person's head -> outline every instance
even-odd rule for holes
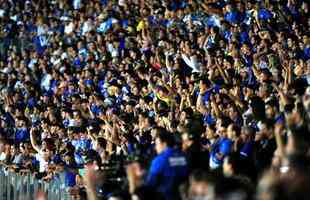
[[[272,73],[268,70],[270,69],[263,69],[262,72],[259,77],[259,81],[262,83],[269,82],[267,81],[271,80],[272,76]]]
[[[185,122],[187,120],[185,119],[190,119],[191,118],[193,114],[193,110],[191,108],[187,108],[185,109],[181,112],[180,119],[181,122]]]
[[[160,129],[159,133],[155,141],[155,147],[157,154],[159,154],[168,148],[170,148],[174,146],[174,137],[171,133],[164,129]]]
[[[224,58],[223,63],[225,67],[229,69],[230,68],[233,66],[234,61],[232,57],[230,56],[228,56]],[[232,46],[233,48],[233,45]]]
[[[240,136],[240,131],[241,133],[240,127],[234,124],[230,124],[227,129],[227,137],[230,139],[234,140]]]
[[[182,134],[182,144],[183,150],[185,150],[191,146],[194,142],[194,138],[195,139],[193,134],[187,131],[183,133]]]
[[[151,130],[151,136],[153,141],[157,138],[159,134],[161,129],[163,128],[160,127],[153,127]]]
[[[90,166],[90,165],[95,167],[97,168],[101,165],[102,161],[100,156],[97,151],[96,151],[92,149],[87,151],[86,151],[84,155],[85,155],[84,160],[84,165],[86,166]]]
[[[258,92],[258,96],[263,99],[265,99],[270,95],[268,87],[266,84],[261,84],[263,85],[260,85]]]
[[[266,200],[292,200],[290,199],[306,200],[309,198],[308,195],[310,187],[309,186],[310,179],[309,174],[300,173],[299,171],[281,173],[275,172],[270,170],[265,173],[261,179],[258,185],[257,190],[257,199]]]
[[[205,133],[206,138],[210,140],[210,139],[214,139],[216,136],[216,130],[215,125],[207,125]]]
[[[127,104],[125,107],[125,111],[128,113],[132,113],[134,111],[134,107],[130,104]]]
[[[64,161],[66,165],[72,165],[70,164],[74,163],[74,154],[72,153],[66,153],[63,158]]]
[[[18,146],[14,145],[11,145],[10,150],[10,154],[12,155],[16,155],[18,152]]]
[[[101,138],[97,138],[96,146],[95,147],[97,150],[103,148],[101,149],[106,149],[107,142],[104,138],[100,137]]]
[[[201,79],[199,83],[199,88],[202,90],[207,90],[211,85],[210,81],[207,79]]]
[[[48,140],[47,139],[43,139],[42,142],[41,147],[42,149],[46,149],[48,145]]]
[[[139,95],[139,88],[138,87],[134,85],[131,89],[132,94],[136,96]]]
[[[144,120],[144,125],[146,128],[150,128],[154,123],[154,122],[153,118],[147,116]]]
[[[308,130],[307,126],[297,127],[298,126],[293,126],[289,128],[289,133],[290,133],[287,139],[286,152],[288,155],[294,154],[309,155],[310,149],[310,139]]]
[[[251,98],[250,99],[250,108],[251,108],[254,119],[258,120],[262,120],[265,119],[266,115],[265,110],[265,104],[263,100],[260,97],[254,96]]]
[[[242,127],[241,131],[241,135],[240,135],[243,142],[248,142],[254,139],[255,135],[255,131],[254,128],[247,126],[243,127]]]
[[[215,187],[215,198],[213,199],[232,199],[245,200],[249,200],[253,199],[253,195],[255,190],[253,184],[247,178],[240,176],[236,176],[238,177],[227,177],[221,178],[217,181],[217,185]]]
[[[47,148],[46,149],[42,149],[42,156],[45,161],[49,161],[51,158],[53,154],[53,151]]]
[[[239,114],[237,108],[235,106],[231,106],[229,109],[228,113],[229,117],[233,120],[237,118]]]
[[[244,97],[247,102],[254,94],[254,92],[252,88],[248,87],[244,87],[243,90]]]
[[[242,168],[241,163],[240,155],[237,153],[232,153],[224,158],[223,169],[223,173],[226,177],[230,177],[234,175],[238,175],[241,168]]]
[[[26,126],[26,121],[22,119],[18,120],[18,122],[17,127],[22,128]]]
[[[274,123],[273,120],[269,119],[264,120],[261,124],[260,129],[260,135],[261,133],[264,137],[269,138],[273,137],[274,133],[273,135],[273,127]]]
[[[190,183],[189,190],[189,196],[193,198],[193,199],[197,198],[198,199],[209,199],[209,198],[206,197],[211,197],[210,199],[212,199],[213,199],[215,183],[215,177],[207,172],[203,170],[196,170],[190,175],[189,180],[189,185]]]
[[[0,154],[5,151],[5,146],[7,143],[8,142],[4,139],[0,139]]]
[[[265,105],[266,115],[269,118],[274,118],[278,112],[278,103],[276,99],[272,99],[274,100],[267,101]]]
[[[23,143],[22,142],[19,146],[19,151],[24,155],[28,155],[29,154],[29,150],[28,146]]]
[[[221,137],[226,137],[227,135],[227,131],[226,131],[228,127],[232,122],[230,118],[224,116],[224,117],[219,118],[216,122],[216,128],[217,134]]]
[[[211,35],[215,35],[219,33],[219,28],[215,26],[216,27],[213,27],[210,29],[211,33]]]
[[[158,86],[158,90],[159,96],[164,97],[168,95],[169,93],[168,89],[164,87],[160,86],[159,88]]]

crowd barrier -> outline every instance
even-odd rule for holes
[[[65,186],[64,180],[61,180],[61,178],[56,178],[50,181],[43,181],[36,178],[33,174],[29,173],[21,175],[14,172],[8,171],[2,167],[0,167],[0,200],[36,200],[37,194],[40,192],[44,192],[47,199],[50,200],[72,200],[68,190]]]

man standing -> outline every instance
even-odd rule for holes
[[[174,199],[178,199],[178,187],[186,178],[188,174],[188,166],[187,161],[185,155],[181,151],[174,149],[174,138],[172,134],[163,129],[162,129],[159,134],[155,141],[155,148],[158,155],[153,159],[151,165],[148,176],[147,175],[146,185],[156,188],[157,191],[165,195],[167,200]]]
[[[158,134],[155,140],[155,148],[157,155],[151,162],[151,166],[146,176],[146,179],[143,184],[142,178],[144,177],[143,169],[141,171],[141,166],[137,166],[137,163],[132,164],[127,167],[127,176],[128,176],[130,192],[133,193],[137,190],[137,188],[143,185],[149,188],[151,188],[162,194],[166,200],[176,200],[180,199],[178,192],[179,185],[187,178],[189,172],[187,159],[184,153],[174,148],[174,136],[170,133],[163,129],[159,129]]]

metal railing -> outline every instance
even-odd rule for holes
[[[29,173],[25,175],[21,175],[14,172],[7,171],[2,167],[0,165],[0,200],[35,200],[38,192],[45,192],[47,200],[71,200],[71,197],[65,185],[64,181],[59,178],[56,178],[48,182],[36,179],[33,174]]]

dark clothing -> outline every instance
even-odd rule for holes
[[[186,155],[188,160],[190,172],[196,169],[208,169],[209,165],[209,153],[206,151],[202,151],[202,149],[199,143],[193,143],[186,151]]]
[[[261,171],[265,169],[269,166],[270,166],[273,156],[274,152],[275,151],[277,147],[275,138],[271,138],[273,139],[265,139],[260,141],[256,143],[257,148],[256,160],[256,164],[259,171]]]
[[[159,192],[165,195],[165,200],[174,200],[179,199],[178,190],[178,186],[185,180],[189,173],[187,161],[185,155],[180,151],[172,148],[168,148],[153,159],[146,182],[146,185],[155,188]]]

